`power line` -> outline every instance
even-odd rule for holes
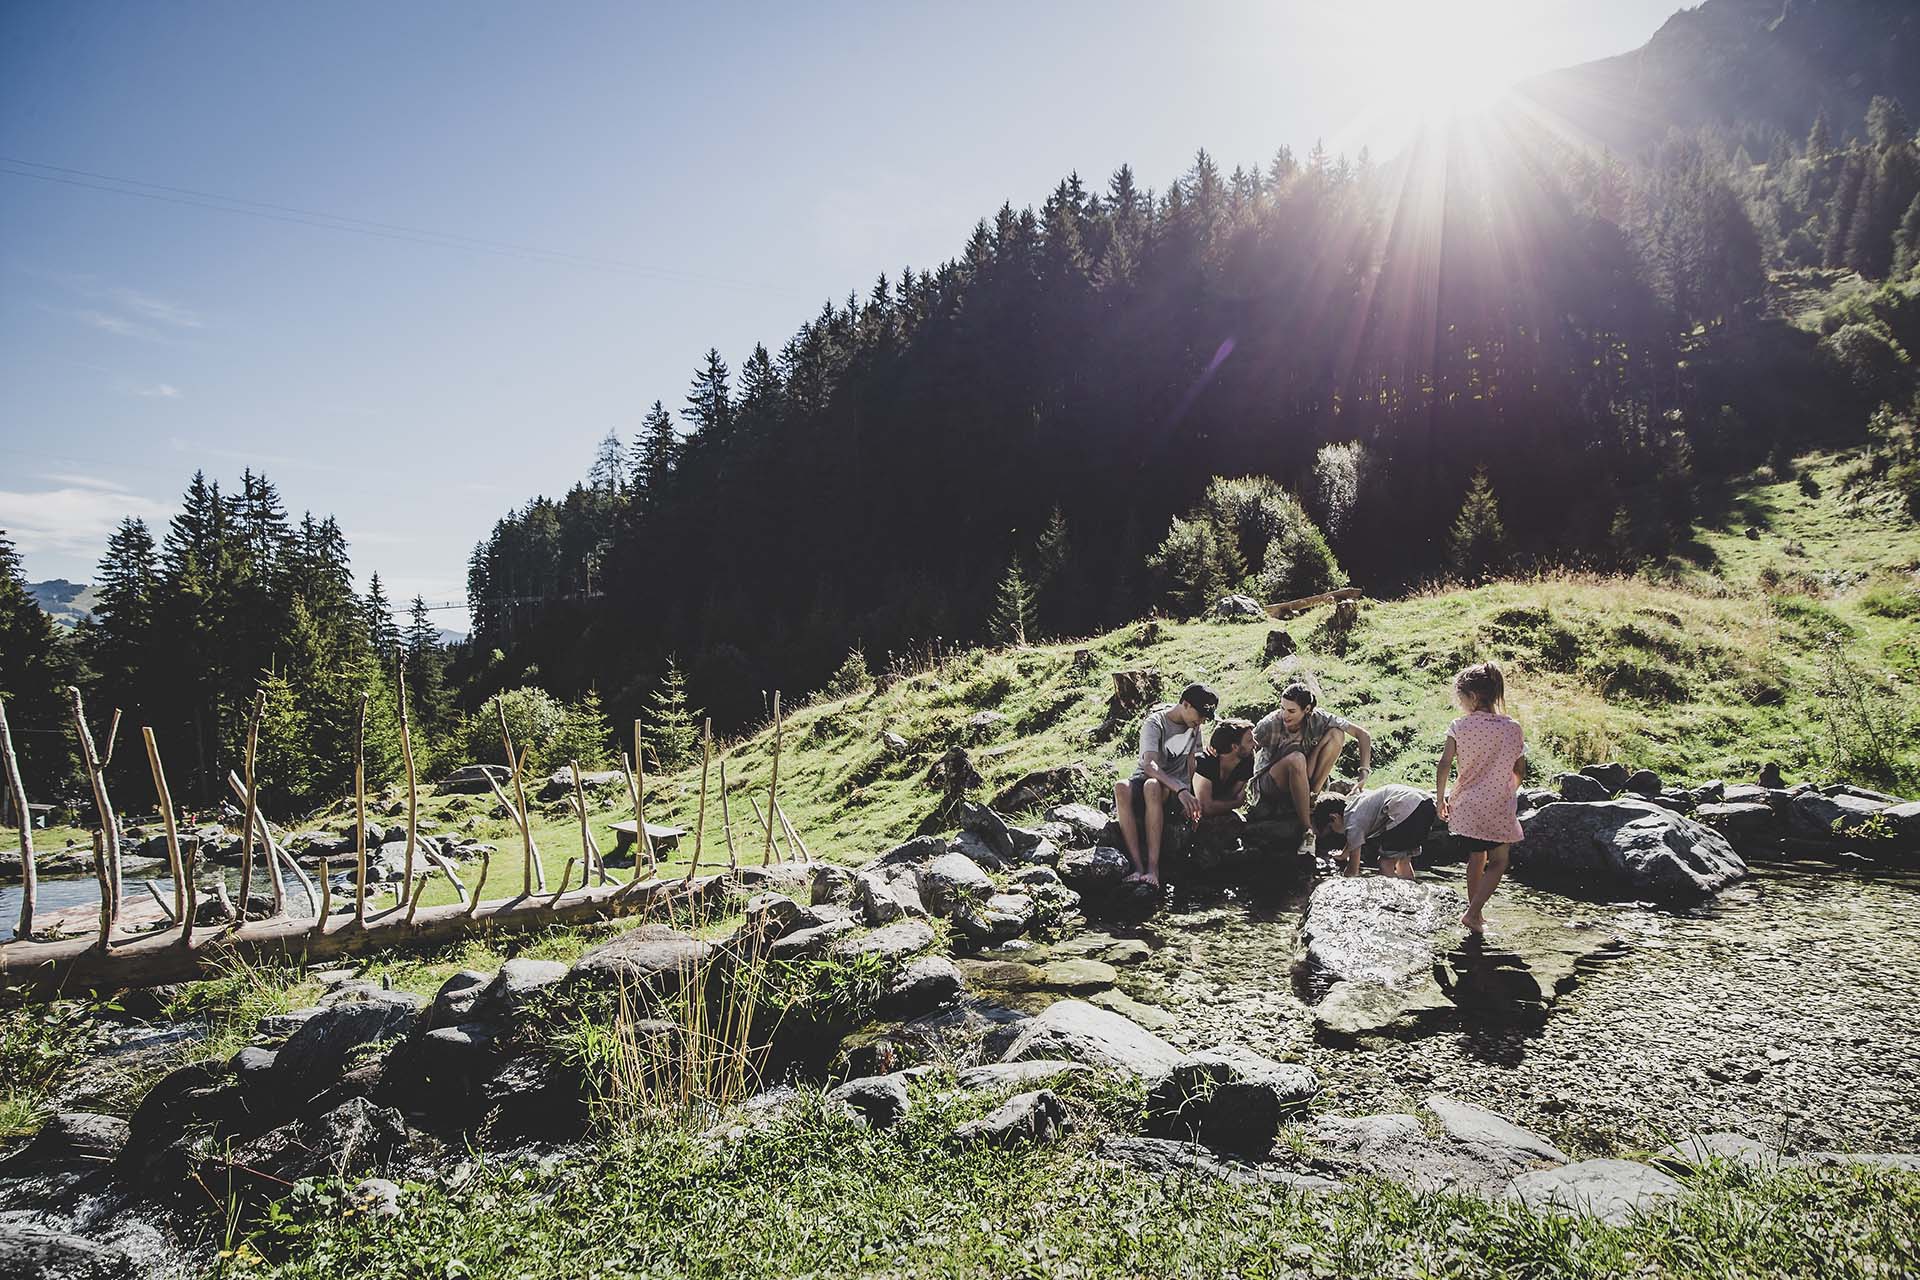
[[[795,296],[802,295],[758,281],[745,281],[681,269],[667,268],[373,220],[237,197],[190,188],[154,183],[0,155],[0,174],[190,207],[365,236],[513,258],[612,271],[680,282]]]

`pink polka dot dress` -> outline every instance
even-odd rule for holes
[[[1456,745],[1458,781],[1449,795],[1448,828],[1455,836],[1513,844],[1525,836],[1518,821],[1514,765],[1524,753],[1523,728],[1511,717],[1477,710],[1452,722],[1447,733]]]

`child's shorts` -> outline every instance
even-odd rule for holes
[[[1450,832],[1455,849],[1463,854],[1483,853],[1512,842],[1508,841],[1490,840],[1454,835]]]

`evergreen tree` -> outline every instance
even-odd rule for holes
[[[1880,94],[1871,99],[1865,118],[1869,145],[1876,151],[1884,151],[1892,147],[1912,144],[1913,128],[1900,103],[1895,99]]]
[[[162,678],[160,638],[157,627],[160,592],[158,559],[152,534],[144,521],[127,517],[116,527],[98,567],[92,618],[82,623],[79,634],[84,655],[97,680],[95,692],[111,704],[122,708],[134,724],[152,723],[159,704],[149,696],[153,687]]]
[[[691,759],[698,745],[703,712],[690,706],[684,676],[673,654],[669,653],[659,685],[649,699],[649,713],[644,719],[642,733],[647,748],[660,768],[670,770],[679,768]]]
[[[370,578],[367,593],[362,605],[366,638],[369,646],[382,663],[391,661],[401,641],[401,635],[379,574],[375,571]]]
[[[1507,537],[1491,482],[1483,464],[1474,474],[1469,490],[1451,529],[1448,542],[1448,562],[1455,573],[1465,580],[1477,580],[1485,577],[1503,565],[1507,555]]]
[[[452,717],[452,704],[446,676],[446,655],[423,598],[416,594],[411,604],[404,642],[407,658],[408,685],[412,700],[415,722],[436,745],[449,728]]]
[[[679,460],[680,444],[671,415],[657,399],[644,419],[643,432],[636,446],[634,477],[636,488],[648,503],[657,504],[664,500]]]
[[[737,407],[738,431],[749,446],[763,441],[774,433],[785,412],[783,382],[765,346],[757,343],[741,370],[741,391]]]
[[[1035,603],[1033,620],[1038,633],[1046,635],[1063,635],[1071,626],[1072,609],[1070,603],[1075,582],[1069,572],[1071,556],[1068,525],[1063,510],[1056,503],[1035,545],[1031,591]]]
[[[625,494],[628,484],[628,465],[623,446],[617,433],[610,430],[600,443],[588,475],[589,484],[596,490],[610,497],[617,498]]]
[[[989,632],[996,641],[1016,647],[1025,647],[1033,615],[1033,600],[1031,591],[1023,573],[1019,557],[1015,555],[999,585],[994,608],[989,621]]]
[[[73,772],[71,749],[61,728],[68,723],[64,697],[65,687],[77,679],[76,665],[58,636],[56,626],[27,591],[22,565],[12,540],[0,529],[0,698],[5,701],[29,803],[49,803],[66,796]]]
[[[729,386],[729,370],[716,348],[709,348],[703,366],[697,371],[687,398],[685,416],[692,439],[704,450],[722,449],[727,444],[733,420]]]
[[[567,706],[553,751],[555,762],[577,762],[582,770],[606,768],[611,762],[609,745],[611,734],[601,699],[597,691],[589,688],[579,699]]]
[[[1916,194],[1915,198],[1909,203],[1896,233],[1893,273],[1896,278],[1902,278],[1920,268],[1920,194]]]
[[[1818,110],[1806,140],[1805,151],[1809,160],[1817,160],[1825,157],[1831,148],[1832,143],[1831,130],[1824,107]]]

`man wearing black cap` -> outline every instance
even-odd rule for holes
[[[1177,803],[1190,820],[1198,821],[1201,807],[1192,785],[1194,765],[1203,741],[1202,729],[1218,705],[1218,695],[1205,684],[1193,683],[1183,690],[1179,703],[1155,707],[1145,716],[1140,733],[1139,763],[1135,775],[1115,786],[1115,810],[1134,872],[1128,879],[1140,879],[1157,887],[1160,883],[1158,866],[1168,805]]]

